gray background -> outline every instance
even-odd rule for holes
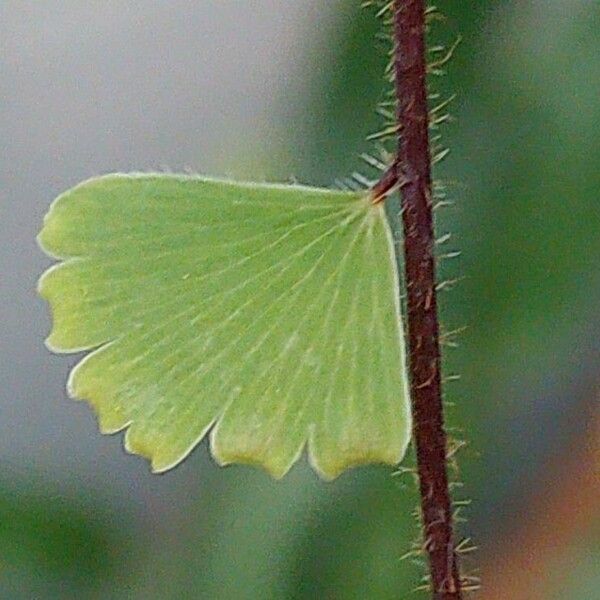
[[[250,2],[207,0],[199,2],[85,2],[75,1],[34,3],[3,1],[0,6],[0,87],[2,91],[0,175],[0,457],[6,469],[47,473],[51,479],[102,487],[104,493],[143,495],[145,487],[159,485],[147,477],[143,463],[119,451],[120,440],[100,437],[88,408],[65,399],[64,382],[71,360],[52,356],[42,345],[50,324],[45,304],[35,296],[36,279],[48,264],[34,242],[47,206],[57,194],[85,178],[106,172],[140,170],[191,170],[204,173],[231,175],[258,169],[272,147],[280,143],[274,123],[294,105],[305,65],[303,54],[305,37],[319,35],[317,24],[328,23],[333,5],[316,1],[261,0]]]

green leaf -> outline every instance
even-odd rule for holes
[[[166,471],[186,457],[210,429],[211,452],[220,464],[245,463],[262,465],[275,477],[284,476],[306,446],[312,466],[325,478],[333,478],[349,467],[370,462],[399,463],[410,438],[410,422],[397,279],[392,240],[382,206],[372,206],[365,194],[286,186],[230,183],[197,177],[135,174],[106,176],[85,182],[59,197],[52,205],[38,239],[45,252],[63,261],[49,269],[40,279],[39,292],[51,305],[55,324],[46,344],[55,352],[92,351],[72,370],[67,387],[71,396],[89,401],[97,412],[102,433],[113,433],[126,428],[125,449],[149,458],[155,471]]]

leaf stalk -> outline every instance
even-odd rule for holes
[[[421,504],[423,546],[429,558],[431,588],[434,600],[460,600],[462,595],[458,561],[453,531],[453,512],[449,489],[447,461],[447,437],[444,424],[442,392],[440,337],[436,291],[435,239],[433,219],[432,180],[431,173],[432,159],[429,136],[429,116],[427,92],[427,71],[425,38],[426,12],[424,0],[393,0],[395,89],[397,106],[398,156],[391,170],[372,191],[374,199],[383,196],[395,185],[399,185],[402,201],[409,363],[413,420],[413,435],[416,451]]]

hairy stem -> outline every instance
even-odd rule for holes
[[[395,54],[394,61],[399,141],[396,175],[402,196],[409,361],[414,428],[413,434],[416,450],[421,503],[424,546],[429,558],[433,599],[453,600],[462,598],[460,577],[453,537],[453,519],[447,472],[447,440],[444,425],[441,382],[441,370],[434,248],[435,244],[432,204],[431,160],[429,138],[429,116],[427,100],[425,42],[425,0],[394,0],[394,26]]]

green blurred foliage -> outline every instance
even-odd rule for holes
[[[10,599],[89,597],[98,595],[108,579],[115,578],[121,571],[127,545],[127,533],[133,530],[132,524],[120,521],[106,506],[91,498],[76,497],[53,490],[54,486],[43,483],[39,478],[2,480],[0,496],[0,597]]]
[[[576,562],[576,566],[573,571],[569,571],[566,584],[559,587],[557,597],[569,598],[572,600],[589,600],[596,597],[600,588],[600,569],[597,567],[600,562],[600,549],[596,542],[595,547],[585,547],[572,549],[573,554]]]

